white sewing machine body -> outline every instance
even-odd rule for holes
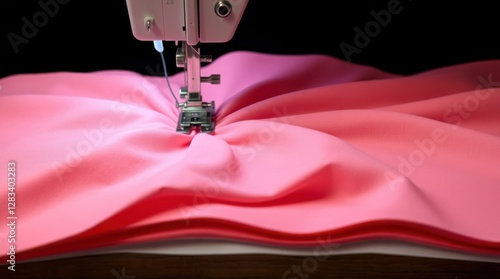
[[[199,127],[202,132],[213,132],[215,128],[215,102],[203,102],[201,92],[201,82],[220,84],[220,75],[212,75],[208,77],[201,77],[200,66],[201,62],[211,62],[211,56],[205,55],[200,55],[199,43],[221,43],[229,41],[233,36],[249,0],[126,0],[132,31],[135,38],[142,41],[167,41],[182,42],[176,54],[176,62],[177,66],[185,69],[185,77],[186,86],[180,89],[180,97],[187,100],[179,105],[181,109],[177,128],[178,132],[187,133]]]

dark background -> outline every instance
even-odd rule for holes
[[[161,61],[151,43],[138,41],[132,36],[125,0],[71,0],[66,4],[60,4],[58,12],[46,22],[26,44],[20,44],[17,54],[8,39],[8,33],[22,35],[23,16],[33,23],[33,15],[42,10],[37,0],[0,0],[0,77],[18,73],[30,73],[60,71],[73,71],[84,72],[111,69],[131,70],[147,75],[147,67],[155,67]],[[479,60],[500,58],[500,17],[494,1],[440,1],[400,0],[403,11],[393,16],[388,26],[383,28],[360,53],[350,56],[353,63],[370,65],[392,73],[410,74],[438,67]],[[250,0],[236,33],[230,42],[222,44],[204,44],[201,49],[203,54],[212,54],[214,59],[229,51],[246,50],[276,54],[323,54],[346,60],[339,46],[342,41],[354,45],[354,27],[364,28],[373,18],[369,11],[385,9],[391,0],[339,1],[325,1]],[[165,42],[169,72],[179,72],[174,63],[175,46],[173,42]]]

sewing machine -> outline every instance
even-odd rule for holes
[[[135,38],[142,41],[174,41],[177,46],[181,42],[176,54],[176,67],[184,68],[185,76],[185,86],[181,88],[179,94],[182,99],[188,99],[184,102],[176,105],[181,108],[177,128],[177,132],[188,133],[193,129],[209,133],[215,130],[215,103],[203,101],[201,91],[201,83],[220,84],[220,75],[214,74],[207,77],[201,77],[201,63],[212,61],[211,55],[200,55],[199,43],[219,43],[229,41],[233,36],[249,0],[126,0],[132,31]]]

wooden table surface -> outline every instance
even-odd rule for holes
[[[323,278],[448,278],[453,279],[480,278],[500,278],[500,263],[479,262],[430,258],[373,254],[358,254],[330,256],[321,258],[294,256],[247,254],[243,255],[224,255],[182,256],[143,254],[106,254],[36,262],[18,263],[15,272],[8,270],[6,265],[0,266],[0,278],[26,278],[33,279],[82,278],[131,279],[154,278],[270,278],[302,279]]]

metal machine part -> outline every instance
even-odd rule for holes
[[[201,56],[198,47],[189,45],[183,41],[181,48],[177,49],[176,60],[177,66],[185,69],[185,78],[186,86],[180,89],[180,98],[187,99],[184,103],[178,104],[181,108],[177,129],[178,132],[190,132],[191,129],[199,127],[201,132],[213,132],[215,128],[215,102],[203,102],[201,94],[201,82],[205,81],[214,84],[220,84],[220,75],[213,75],[209,77],[200,77],[200,62],[210,62],[212,57]]]
[[[179,96],[186,101],[177,105],[180,109],[177,131],[183,133],[189,133],[193,130],[209,133],[215,131],[215,103],[202,101],[201,83],[219,84],[221,79],[217,74],[206,77],[201,77],[201,63],[213,61],[210,56],[200,54],[200,43],[228,42],[233,36],[247,4],[248,0],[126,0],[133,34],[140,41],[153,41],[157,40],[181,42],[176,54],[176,66],[183,68],[185,73],[185,86],[180,89]]]

